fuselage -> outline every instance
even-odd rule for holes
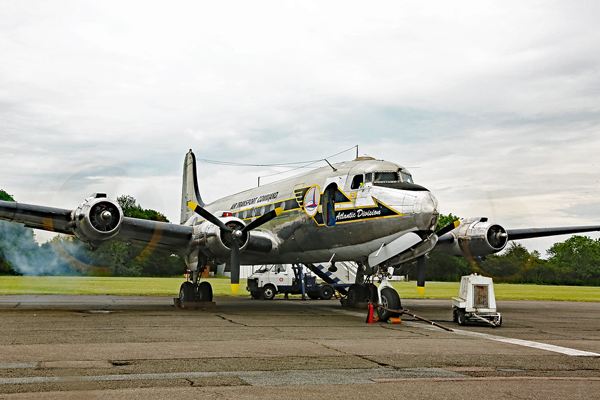
[[[411,174],[405,168],[393,163],[365,157],[351,161],[335,164],[284,180],[258,187],[223,198],[204,207],[217,216],[229,215],[240,219],[246,224],[280,206],[284,212],[252,233],[268,237],[275,245],[272,251],[265,253],[248,250],[241,254],[243,264],[314,262],[328,261],[333,258],[339,261],[361,261],[384,244],[409,232],[430,232],[435,229],[438,218],[437,201],[427,189],[413,183]],[[205,221],[196,214],[185,225],[198,226]]]

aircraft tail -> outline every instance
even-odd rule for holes
[[[194,154],[190,148],[190,151],[186,154],[183,169],[183,178],[182,193],[181,212],[180,223],[183,224],[195,213],[188,206],[188,202],[192,201],[202,206],[205,204],[201,198],[198,186],[196,164],[196,159]]]

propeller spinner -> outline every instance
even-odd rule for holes
[[[237,293],[239,289],[240,261],[240,244],[238,240],[244,238],[247,233],[256,228],[268,222],[283,212],[283,208],[277,208],[269,212],[258,218],[249,224],[239,229],[239,224],[226,224],[220,219],[196,203],[191,201],[187,204],[192,210],[208,221],[220,228],[222,232],[228,233],[229,239],[227,243],[231,250],[230,262],[231,274],[231,289],[233,293]]]

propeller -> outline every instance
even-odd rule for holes
[[[425,287],[426,267],[426,261],[424,255],[417,258],[417,287],[419,295],[423,295]],[[447,225],[435,233],[438,237],[438,238],[458,227],[460,225],[460,221],[457,220]]]
[[[228,225],[205,209],[192,201],[187,204],[192,210],[209,222],[220,228],[221,230],[230,234],[229,240],[225,240],[231,251],[230,259],[231,277],[231,291],[236,294],[239,289],[240,261],[240,244],[238,240],[244,237],[250,231],[268,222],[283,212],[283,208],[279,207],[267,213],[240,229],[235,226]]]
[[[447,225],[435,233],[439,237],[451,231],[456,228],[460,225],[460,221],[458,220],[455,221]]]

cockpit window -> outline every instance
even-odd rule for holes
[[[401,172],[403,182],[410,183],[414,183],[413,180],[412,175],[409,174],[403,171],[399,171]]]
[[[352,181],[351,188],[352,189],[359,189],[361,186],[363,182],[363,175],[361,174],[359,175],[355,175]]]
[[[373,178],[372,173],[366,173],[365,176],[365,182],[368,182],[366,183],[372,182]]]
[[[399,181],[399,177],[397,172],[375,172],[374,175],[374,182],[397,182]]]

